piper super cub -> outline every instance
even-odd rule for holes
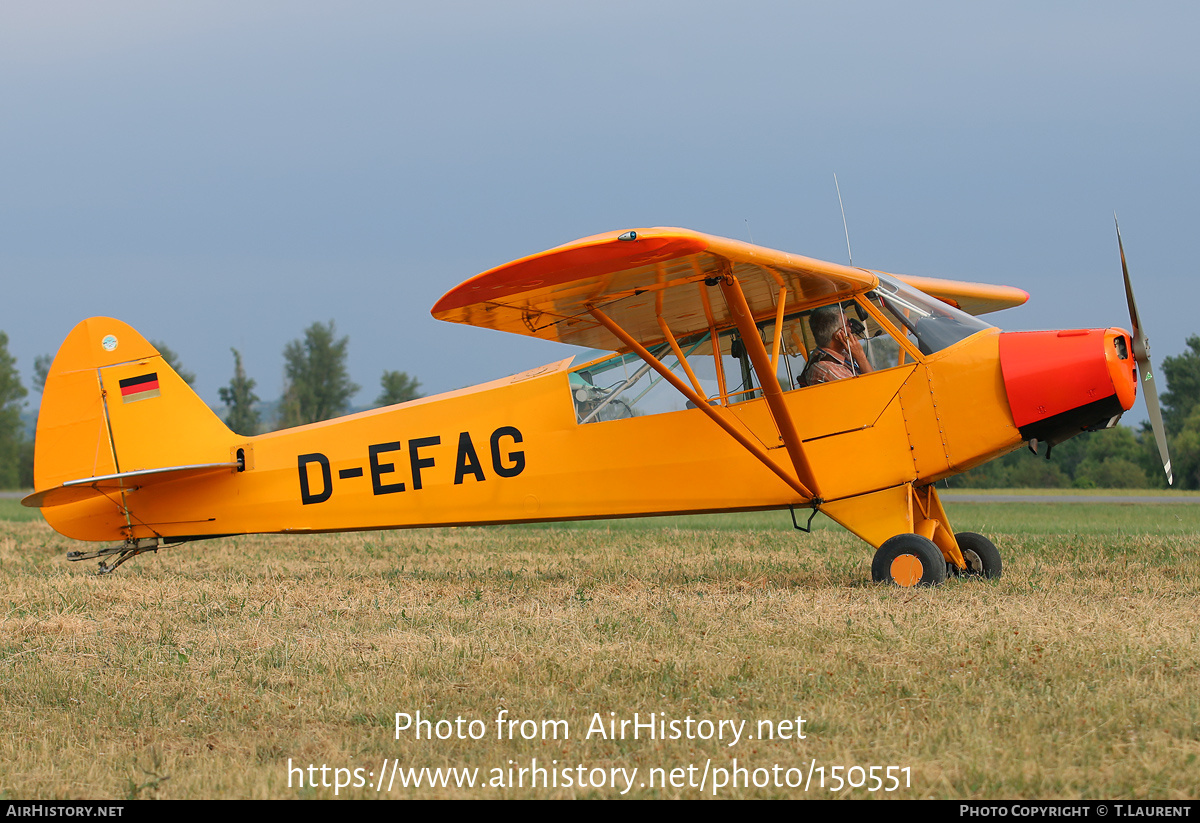
[[[980,534],[954,533],[933,484],[1026,444],[1051,447],[1082,431],[1111,426],[1134,402],[1139,369],[1168,478],[1170,471],[1145,340],[1124,272],[1134,333],[1115,328],[1004,333],[976,316],[1027,301],[1021,289],[890,274],[826,262],[682,229],[650,228],[595,235],[494,268],[451,289],[431,310],[435,318],[602,350],[603,356],[557,362],[493,382],[328,421],[250,437],[233,434],[140,334],[120,320],[95,316],[76,325],[59,350],[47,377],[36,435],[35,492],[23,500],[66,537],[117,545],[68,555],[70,559],[99,559],[102,574],[140,553],[192,540],[245,533],[324,532],[776,509],[821,511],[874,547],[873,578],[905,585],[941,583],[948,572],[999,577],[1003,563],[995,546]]]

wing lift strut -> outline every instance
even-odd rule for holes
[[[779,287],[777,318],[771,354],[767,352],[740,284],[736,277],[727,271],[696,284],[701,288],[719,286],[759,380],[770,414],[792,465],[782,465],[771,457],[766,449],[740,429],[725,407],[710,405],[676,340],[662,316],[662,292],[658,296],[656,311],[659,326],[672,350],[689,377],[692,385],[686,383],[597,306],[589,306],[589,312],[595,319],[743,447],[803,498],[803,503],[811,507],[814,515],[823,502],[819,484],[783,395],[776,371],[783,326],[781,319],[784,312],[787,290],[781,278],[776,275]],[[714,348],[718,345],[715,333],[712,337]]]

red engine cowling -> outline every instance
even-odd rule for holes
[[[1000,334],[999,351],[1002,373],[1013,419],[1024,439],[1043,441],[1053,446],[1081,432],[1111,426],[1133,404],[1136,394],[1136,371],[1129,332],[1116,328],[1029,332],[1008,332]]]

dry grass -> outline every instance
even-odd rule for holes
[[[868,584],[870,550],[837,529],[802,536],[780,528],[735,527],[680,530],[657,523],[395,532],[337,536],[231,538],[140,557],[103,579],[61,559],[71,545],[37,522],[0,522],[0,789],[7,798],[211,797],[270,798],[333,796],[334,788],[289,787],[288,763],[379,771],[398,758],[402,766],[479,767],[482,782],[508,764],[638,768],[638,784],[655,768],[732,767],[826,768],[837,766],[910,766],[911,785],[886,797],[1193,798],[1200,795],[1200,541],[1190,506],[1171,532],[1128,524],[1121,535],[1035,533],[1023,526],[1004,534],[1001,507],[960,507],[962,526],[984,511],[1004,555],[1007,573],[1001,582],[953,581],[938,590],[904,590]],[[805,718],[805,740],[584,740],[592,714],[750,721]],[[428,719],[482,719],[489,732],[484,740],[416,740],[409,731],[394,739],[394,714],[419,711]],[[566,787],[400,789],[384,796],[513,797],[617,796],[620,790]],[[502,707],[511,719],[568,720],[571,740],[495,740],[495,718]],[[803,789],[725,787],[718,796],[805,796]],[[699,796],[699,788],[635,785],[627,796]],[[378,796],[372,787],[351,788],[338,796]],[[834,795],[886,796],[863,788]],[[814,781],[806,796],[830,797]]]

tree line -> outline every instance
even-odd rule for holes
[[[1023,448],[949,480],[950,487],[1123,488],[1164,488],[1166,483],[1154,438],[1147,423],[1136,429],[1119,425],[1111,431],[1078,435],[1053,449],[1051,461],[1035,455]],[[347,367],[348,337],[338,337],[332,320],[328,324],[314,323],[284,349],[285,388],[274,419],[264,422],[254,380],[246,375],[240,353],[233,348],[234,374],[229,384],[218,391],[226,408],[225,421],[234,432],[247,436],[270,430],[320,421],[344,414],[360,387],[350,380]],[[1159,395],[1178,489],[1200,489],[1200,336],[1190,336],[1184,353],[1164,358],[1158,370],[1168,388]],[[22,384],[4,332],[0,331],[0,489],[32,488],[33,441],[25,433],[20,417],[28,391]],[[418,398],[419,382],[400,371],[384,371],[376,408]],[[182,367],[175,353],[163,344],[151,341],[176,372],[190,384],[196,377]],[[34,390],[42,390],[52,359],[47,355],[34,358]]]
[[[333,320],[325,324],[314,323],[283,349],[285,389],[272,419],[264,419],[260,397],[254,392],[257,382],[246,374],[240,352],[233,348],[234,374],[229,384],[218,391],[225,408],[224,421],[233,432],[246,436],[326,420],[349,412],[351,400],[362,388],[350,380],[348,366],[349,336],[338,337]],[[33,488],[34,441],[27,435],[21,417],[28,391],[21,382],[15,359],[8,351],[8,335],[0,330],[0,489]],[[421,398],[419,381],[400,371],[384,371],[380,381],[381,391],[375,401],[375,408]],[[149,341],[181,378],[191,386],[197,377],[183,367],[177,354],[160,341]],[[42,392],[53,358],[49,354],[34,358],[33,390]]]

